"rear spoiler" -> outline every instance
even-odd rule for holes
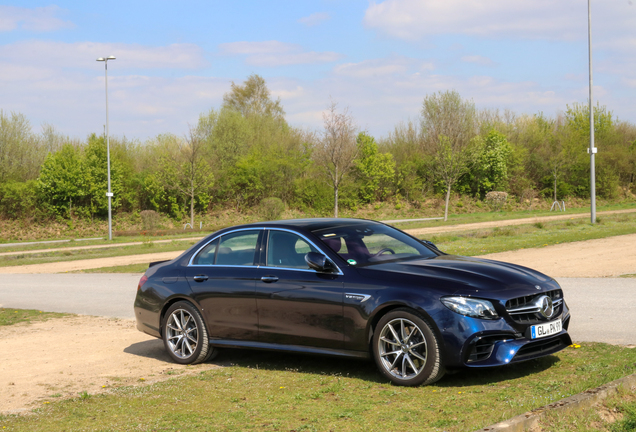
[[[148,268],[150,268],[156,265],[166,262],[170,261],[172,260],[162,260],[160,261],[150,262]]]

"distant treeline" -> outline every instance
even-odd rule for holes
[[[453,192],[480,197],[491,191],[506,191],[512,199],[524,201],[543,196],[559,199],[589,196],[589,111],[586,105],[574,104],[555,117],[476,109],[474,104],[452,90],[424,96],[418,120],[398,124],[386,137],[373,137],[358,128],[349,110],[332,102],[324,114],[324,128],[317,132],[289,126],[280,100],[272,100],[264,79],[254,74],[242,84],[233,83],[220,108],[203,113],[185,136],[160,134],[146,142],[110,137],[113,207],[115,211],[154,210],[178,219],[214,209],[232,207],[241,211],[259,204],[264,198],[277,197],[288,206],[324,215],[337,210],[337,205],[353,208],[364,203],[392,200],[404,200],[416,203],[434,194],[447,197]],[[107,213],[106,137],[93,134],[83,141],[63,136],[48,124],[37,135],[24,114],[0,112],[0,214],[6,218],[103,218]],[[618,119],[604,106],[595,106],[596,177],[597,195],[608,199],[627,195],[634,186],[636,170],[636,126]]]

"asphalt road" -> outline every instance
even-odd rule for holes
[[[122,318],[134,318],[133,303],[140,275],[136,274],[4,274],[0,280],[0,303],[3,307],[20,308]],[[572,312],[570,331],[574,342],[589,341],[604,342],[614,344],[636,345],[636,278],[557,278],[564,291],[565,299]]]

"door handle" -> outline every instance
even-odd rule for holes
[[[272,283],[278,281],[278,277],[276,276],[264,276],[260,279],[264,282],[267,283]]]
[[[199,282],[203,282],[209,279],[207,275],[196,275],[193,277],[194,281]]]

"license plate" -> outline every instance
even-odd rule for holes
[[[531,339],[536,339],[546,337],[561,332],[562,328],[562,322],[560,318],[559,320],[553,321],[548,323],[536,325],[531,326]]]

